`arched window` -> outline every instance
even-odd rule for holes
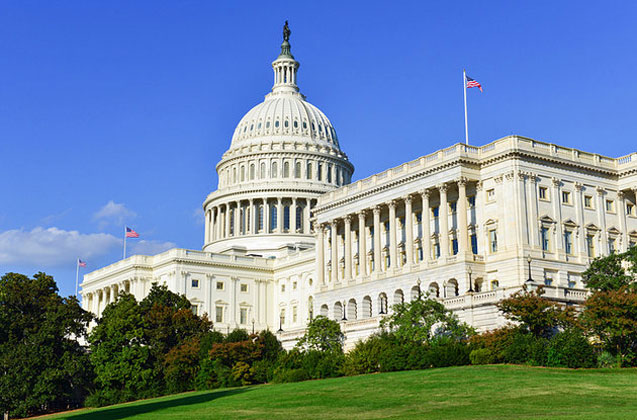
[[[332,183],[332,166],[333,165],[329,164],[327,166],[327,181],[328,183]]]
[[[428,294],[433,297],[439,298],[440,296],[440,290],[437,282],[431,282],[428,288]]]
[[[350,320],[356,320],[357,318],[357,305],[356,300],[352,298],[353,299],[350,299],[347,305],[347,319]]]
[[[269,225],[270,231],[271,231],[275,230],[277,226],[277,206],[274,204],[270,204],[270,227]]]
[[[289,231],[290,227],[290,207],[287,205],[285,205],[283,211],[283,216],[284,218],[283,223],[283,227],[284,231]]]
[[[250,180],[254,180],[255,178],[255,166],[256,165],[252,164],[250,166]]]
[[[312,179],[312,163],[310,162],[308,162],[306,168],[306,177],[308,180]]]
[[[235,167],[233,167],[233,183],[236,183],[237,181],[237,168]]]
[[[297,232],[302,230],[303,222],[303,209],[300,205],[296,205],[296,224],[295,228]]]
[[[397,289],[394,294],[394,305],[403,303],[404,301],[404,295],[402,290],[401,289]]]
[[[264,208],[263,204],[259,204],[258,207],[258,214],[257,227],[257,231],[260,231],[264,229]]]
[[[241,182],[245,181],[245,167],[243,166],[241,166],[240,171],[240,178]]]
[[[372,301],[370,296],[365,296],[362,301],[361,316],[363,318],[368,318],[372,316]]]
[[[272,178],[277,178],[278,174],[278,165],[276,161],[274,162],[272,162],[272,166],[271,175]]]
[[[333,312],[334,320],[338,322],[342,320],[343,316],[343,307],[340,301],[339,301],[334,304]]]
[[[388,303],[387,296],[384,292],[379,294],[378,302],[379,306],[378,311],[379,314],[387,314],[388,312]]]
[[[328,317],[329,311],[328,305],[326,304],[322,304],[320,310],[320,315],[326,317]]]
[[[301,162],[296,162],[295,165],[295,172],[294,174],[295,178],[301,178]]]
[[[322,180],[323,176],[322,171],[323,173],[323,165],[322,163],[318,163],[317,166],[317,180],[320,181]]]
[[[459,292],[458,291],[458,284],[456,280],[455,279],[452,279],[448,280],[445,287],[446,295],[445,297],[451,297],[458,296]]]
[[[260,178],[263,179],[266,177],[266,166],[264,162],[263,161],[260,165]]]
[[[288,179],[290,170],[290,165],[288,161],[284,162],[283,173],[283,177]]]

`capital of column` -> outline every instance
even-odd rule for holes
[[[394,199],[387,203],[388,207],[393,210],[394,209],[395,209],[397,204],[397,200]]]
[[[561,183],[561,182],[558,178],[554,177],[552,177],[551,180],[553,185],[557,187],[559,187]]]
[[[574,184],[576,191],[580,192],[583,188],[583,184],[579,182],[577,182]]]
[[[484,185],[482,181],[477,181],[475,187],[478,192],[483,190],[483,187]]]
[[[373,210],[374,215],[380,215],[382,207],[379,205],[378,205],[374,207]]]
[[[362,218],[364,219],[367,215],[367,210],[362,210],[358,212],[357,213],[357,214],[360,220]]]
[[[441,191],[439,192],[447,192],[448,188],[448,185],[445,183],[441,184],[436,187]]]
[[[344,217],[344,221],[346,226],[350,226],[351,225],[352,217],[351,215],[347,215]]]
[[[404,198],[405,203],[411,203],[413,200],[413,196],[410,194],[405,197]]]
[[[596,192],[601,196],[605,194],[606,192],[604,188],[599,186],[597,187],[596,188]]]
[[[618,198],[621,200],[623,200],[625,195],[624,191],[620,190],[619,190],[617,194]]]
[[[461,176],[455,181],[458,185],[459,186],[466,186],[467,182],[468,182],[467,178],[463,176]]]
[[[423,196],[429,198],[432,194],[432,190],[428,188],[426,189],[424,189],[422,193]]]
[[[518,179],[522,181],[523,181],[527,178],[527,174],[523,172],[519,171],[518,170],[517,175]]]

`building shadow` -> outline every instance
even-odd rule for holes
[[[167,400],[142,402],[132,405],[119,406],[98,411],[93,411],[67,417],[74,420],[87,420],[91,419],[110,420],[116,420],[123,419],[140,414],[144,414],[159,410],[208,402],[216,399],[241,393],[248,391],[250,387],[243,387],[220,391],[213,391],[196,395],[186,395]]]

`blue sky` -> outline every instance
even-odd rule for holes
[[[636,2],[533,1],[439,2],[308,1],[304,2],[118,1],[18,1],[0,2],[0,273],[15,271],[31,275],[40,270],[54,275],[63,294],[73,294],[76,255],[88,261],[88,272],[120,259],[123,224],[136,228],[143,238],[129,242],[132,252],[153,253],[175,246],[200,249],[204,235],[200,206],[206,195],[216,188],[215,166],[228,146],[236,123],[272,88],[271,62],[278,56],[283,20],[290,20],[292,52],[300,62],[299,85],[309,101],[323,110],[335,126],[342,146],[355,166],[356,180],[463,140],[462,68],[483,85],[484,92],[468,91],[470,143],[480,145],[513,133],[615,157],[637,151],[635,100],[637,95]]]

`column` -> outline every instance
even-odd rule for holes
[[[367,263],[366,238],[365,211],[358,212],[359,235],[358,233],[359,249],[359,270],[361,277],[365,277],[367,274]]]
[[[211,213],[212,213],[211,209],[209,209],[205,211],[205,234],[204,245],[209,242],[210,242],[211,220]]]
[[[351,232],[351,216],[347,215],[345,218],[344,230],[345,250],[345,257],[344,255],[345,263],[345,272],[344,276],[346,281],[351,280],[352,276],[352,267]]]
[[[605,195],[606,193],[603,187],[597,187],[598,199],[597,211],[598,217],[598,221],[600,229],[601,248],[598,252],[598,255],[608,255],[609,251],[608,246],[608,236],[606,227],[605,204]]]
[[[375,206],[373,210],[373,219],[374,239],[373,237],[374,245],[374,272],[379,274],[382,270],[381,257],[381,247],[380,234],[381,236],[380,227],[380,220],[381,206]]]
[[[514,201],[516,204],[516,218],[517,240],[517,247],[521,247],[525,244],[529,243],[527,234],[528,230],[528,226],[525,226],[528,220],[525,215],[524,186],[526,175],[523,173],[518,171],[514,176],[514,191],[515,197]]]
[[[539,241],[539,234],[537,230],[538,226],[538,208],[537,185],[536,187],[537,180],[537,176],[533,174],[528,175],[527,190],[528,214],[529,244],[530,242],[531,247],[536,248],[540,246]]]
[[[581,183],[577,182],[575,184],[575,195],[576,217],[576,223],[578,224],[577,235],[577,240],[578,254],[580,258],[580,261],[584,261],[587,256],[586,239],[585,224],[583,215],[584,211],[583,206],[582,192],[583,186]]]
[[[247,213],[247,232],[248,234],[252,234],[256,233],[255,226],[255,220],[256,220],[254,212],[254,200],[250,198],[249,203],[249,210]]]
[[[283,233],[283,211],[282,198],[278,196],[277,201],[277,226],[276,228],[279,233]]]
[[[334,284],[338,281],[338,268],[339,264],[338,259],[338,236],[337,232],[338,224],[335,218],[331,223],[331,232],[330,236],[331,246],[331,279]]]
[[[619,248],[622,252],[628,250],[628,237],[626,216],[626,212],[625,193],[622,191],[618,191],[618,208],[616,209],[619,220],[619,223],[621,235],[621,245]]]
[[[460,255],[470,254],[467,243],[468,243],[468,233],[467,210],[467,203],[466,186],[467,182],[466,178],[462,177],[457,182],[459,194],[457,205],[458,225],[458,250]]]
[[[393,268],[397,268],[400,266],[398,262],[397,254],[396,221],[396,202],[397,201],[393,200],[388,203],[389,211],[389,219],[388,224],[390,231],[390,242],[389,246],[390,260],[390,266]]]
[[[318,281],[320,285],[326,285],[324,272],[325,268],[324,251],[324,227],[320,224],[315,230],[317,233],[317,271]]]
[[[297,223],[296,219],[297,205],[297,200],[298,199],[294,198],[292,200],[292,204],[289,211],[290,211],[290,227],[289,231],[292,233],[296,233],[296,227]]]
[[[238,200],[236,203],[235,201],[234,222],[234,235],[232,235],[236,237],[239,236],[241,232],[240,225],[240,203]]]
[[[553,199],[553,204],[554,214],[556,222],[554,239],[555,237],[555,252],[557,253],[563,251],[563,229],[561,211],[561,202],[560,191],[561,181],[556,178],[552,178],[553,194],[552,201]]]
[[[406,242],[406,265],[410,266],[413,262],[413,225],[412,202],[412,195],[407,195],[404,200],[405,204],[405,220],[406,234],[405,238]]]
[[[425,189],[422,193],[422,213],[421,217],[422,229],[422,237],[421,239],[423,251],[423,262],[428,262],[431,258],[431,244],[430,221],[430,198],[431,190]]]
[[[307,198],[305,200],[305,206],[303,210],[304,211],[303,226],[303,233],[306,234],[310,234],[311,229],[310,228],[310,209],[311,199]]]
[[[445,262],[444,258],[449,255],[449,240],[448,215],[448,211],[447,192],[448,186],[445,184],[441,184],[438,188],[440,192],[439,219],[440,217],[440,239],[441,257]]]
[[[224,238],[228,238],[230,235],[230,204],[228,203],[226,204],[225,205],[225,212],[224,216],[225,222],[225,227]]]
[[[263,221],[264,223],[262,231],[265,234],[269,233],[270,227],[270,210],[268,204],[268,199],[264,197],[263,202]]]

